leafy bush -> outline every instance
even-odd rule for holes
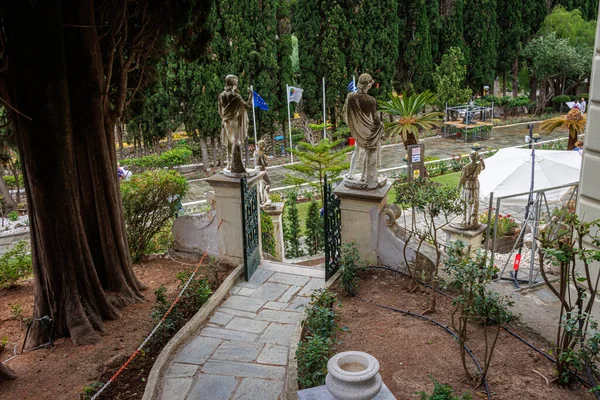
[[[84,386],[81,392],[81,399],[84,400],[89,400],[101,389],[104,384],[103,383],[98,381],[94,381]]]
[[[10,211],[7,216],[10,221],[17,221],[19,217],[19,215],[17,211]]]
[[[423,391],[416,393],[421,396],[421,400],[471,400],[472,398],[471,394],[466,393],[459,397],[459,396],[454,395],[454,389],[449,385],[440,383],[436,380],[432,379],[434,383],[434,389],[431,395]]]
[[[196,275],[191,281],[181,298],[171,311],[169,315],[164,321],[162,327],[163,337],[178,330],[188,318],[196,314],[199,308],[210,298],[212,291],[209,283],[207,279]],[[156,298],[156,304],[152,309],[151,318],[156,325],[163,317],[170,307],[171,303],[167,297],[167,289],[162,285],[154,291]],[[177,273],[177,278],[180,282],[178,286],[178,291],[182,289],[189,279],[192,273],[188,271]]]
[[[267,254],[274,255],[276,254],[276,241],[274,236],[275,234],[274,226],[271,217],[265,212],[262,209],[260,212],[261,235],[262,241],[262,251]]]
[[[472,257],[462,241],[457,241],[448,248],[448,255],[443,267],[450,279],[450,285],[457,289],[458,294],[453,301],[454,310],[451,315],[451,325],[458,336],[462,363],[465,373],[469,378],[473,378],[471,366],[467,365],[465,344],[468,340],[468,323],[477,322],[483,326],[484,344],[484,356],[482,364],[482,373],[478,376],[479,384],[483,383],[489,369],[502,324],[510,322],[513,317],[509,309],[514,303],[505,296],[500,295],[488,289],[487,285],[491,283],[493,278],[498,272],[496,266],[490,263],[482,251]]]
[[[551,102],[556,104],[559,105],[561,104],[559,103],[563,103],[571,101],[571,97],[568,95],[558,95],[551,99]]]
[[[516,234],[519,226],[509,213],[505,215],[498,213],[498,226],[496,234],[497,238],[498,237],[510,236]],[[486,211],[479,215],[479,222],[486,224],[488,223],[488,212]],[[495,224],[495,213],[493,212],[492,216],[490,220],[490,232],[493,233]]]
[[[142,169],[163,168],[172,168],[179,165],[183,165],[189,163],[194,152],[187,146],[181,146],[165,152],[160,155],[151,155],[138,158],[125,159],[120,161],[121,165],[132,167],[138,167]]]
[[[296,353],[296,357],[298,364],[298,380],[300,388],[308,388],[318,386],[325,384],[325,380],[327,373],[327,363],[331,355],[334,342],[330,337],[313,336],[299,343]]]
[[[342,244],[342,256],[340,268],[341,272],[341,285],[345,293],[350,296],[355,296],[357,292],[358,284],[359,279],[357,275],[357,270],[361,270],[360,259],[358,249],[355,242],[351,242]]]
[[[14,286],[17,281],[32,274],[32,261],[29,244],[22,240],[0,257],[0,285],[8,287]]]
[[[131,180],[123,182],[120,186],[122,195],[125,220],[130,250],[133,261],[138,261],[144,255],[144,250],[152,239],[178,211],[179,203],[173,200],[177,197],[184,197],[188,189],[188,184],[185,178],[173,171],[161,170],[154,170],[135,175]]]
[[[312,194],[308,194],[310,202],[305,223],[306,241],[308,248],[309,254],[312,255],[316,254],[322,251],[324,246],[324,222],[320,215],[320,210],[319,203],[314,198]]]
[[[351,136],[351,132],[349,127],[345,125],[340,125],[335,131],[333,134],[334,138],[334,140],[345,139],[349,138]]]
[[[282,202],[283,200],[283,198],[281,194],[279,193],[270,193],[269,195],[270,199],[273,203],[278,202]]]
[[[173,220],[169,219],[154,236],[150,239],[144,250],[144,254],[160,254],[165,253],[168,249],[172,247],[173,243],[173,237],[172,232]]]
[[[507,105],[512,108],[519,107],[528,107],[532,105],[533,103],[529,97],[524,95],[521,95],[513,99],[512,97],[508,100]]]
[[[3,178],[5,183],[9,189],[17,189],[16,181],[13,175],[4,175]],[[24,176],[20,175],[18,176],[19,182],[19,187],[23,189],[24,184],[23,181],[23,177]]]
[[[297,205],[298,192],[295,190],[286,191],[286,205],[284,216],[284,232],[285,252],[286,258],[290,258],[301,257],[303,254],[300,244],[300,234],[301,236],[300,220]]]
[[[334,332],[338,329],[336,321],[337,314],[332,308],[336,298],[336,294],[325,289],[321,289],[312,292],[310,305],[304,310],[307,316],[303,324],[305,331],[303,338],[299,343],[296,353],[296,358],[298,362],[298,380],[301,388],[308,388],[324,384],[327,373],[327,363],[333,352],[333,348],[337,342],[332,337]]]

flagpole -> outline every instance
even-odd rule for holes
[[[255,152],[258,147],[257,140],[256,120],[255,113],[255,105],[254,96],[253,85],[251,85],[252,97],[252,104],[253,116],[254,134],[254,138]]]
[[[289,135],[290,149],[293,149],[293,144],[291,126],[290,102],[289,96],[290,98],[289,89],[289,85],[286,84],[287,107],[288,113],[288,121]],[[293,154],[290,150],[291,160],[292,165],[293,163]]]
[[[326,119],[326,105],[325,100],[326,102],[325,91],[325,79],[323,76],[322,81],[323,101],[323,110],[324,130],[324,139],[328,138],[327,137],[326,130],[327,126]]]
[[[352,79],[354,90],[356,91],[355,76],[353,75]]]

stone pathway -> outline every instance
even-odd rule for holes
[[[228,399],[243,400],[275,400],[282,399],[287,371],[289,349],[293,334],[301,321],[303,310],[308,303],[313,290],[324,287],[324,269],[263,261],[249,282],[239,280],[205,325],[200,328],[181,349],[172,362],[164,379],[162,395],[158,397],[164,400],[192,399],[207,400],[224,400]]]

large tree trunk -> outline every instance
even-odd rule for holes
[[[133,274],[123,220],[123,213],[116,173],[116,152],[114,144],[114,125],[107,129],[106,112],[102,105],[101,81],[103,73],[99,42],[95,29],[72,28],[78,26],[95,26],[93,5],[90,0],[72,1],[49,0],[44,2],[9,2],[9,18],[4,19],[7,53],[10,60],[9,93],[13,104],[19,112],[14,117],[29,210],[34,280],[34,318],[50,315],[53,335],[59,337],[70,336],[75,344],[98,343],[101,339],[97,331],[103,332],[103,320],[119,317],[118,308],[142,300],[141,285]],[[33,323],[26,345],[27,349],[49,340],[40,325]]]
[[[121,120],[118,120],[116,125],[116,129],[118,137],[119,149],[119,158],[122,159],[124,158],[123,135],[124,137],[124,125]]]
[[[2,363],[0,363],[0,382],[11,380],[13,380],[17,378],[16,374],[7,366]]]
[[[204,172],[207,172],[210,166],[210,162],[207,144],[206,142],[206,138],[202,136],[201,138],[200,136],[200,142],[202,161],[203,167],[202,167]]]
[[[412,133],[408,133],[407,135],[407,139],[408,140],[404,141],[404,146],[407,151],[408,146],[418,144],[418,142],[416,138]]]
[[[9,190],[4,180],[2,175],[0,173],[0,196],[2,196],[2,200],[4,209],[3,212],[3,217],[9,212],[14,211],[18,209],[17,204],[11,195]]]
[[[519,97],[518,96],[518,76],[519,68],[518,57],[516,57],[514,63],[513,62],[512,81],[512,94],[513,98]]]

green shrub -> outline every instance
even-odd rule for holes
[[[104,384],[102,382],[94,381],[84,386],[81,392],[81,400],[89,400],[101,389]]]
[[[459,397],[459,396],[454,395],[454,389],[449,385],[445,384],[441,384],[436,380],[432,378],[434,384],[434,388],[433,393],[429,394],[423,391],[416,393],[421,396],[421,400],[471,400],[472,396],[468,393],[466,393]]]
[[[189,187],[186,179],[174,171],[160,170],[153,170],[132,176],[131,180],[122,182],[120,186],[122,195],[125,220],[130,250],[133,261],[138,261],[144,255],[144,250],[152,239],[176,213],[180,205],[178,201],[173,200],[178,196],[183,199]]]
[[[165,152],[160,155],[151,155],[138,158],[125,159],[120,161],[121,165],[132,167],[138,167],[142,169],[165,168],[171,168],[189,163],[194,152],[186,145],[185,146],[181,146]]]
[[[13,175],[5,175],[7,176],[3,176],[4,181],[8,188],[13,190],[17,189],[16,181]],[[19,187],[23,189],[24,184],[23,181],[23,177],[24,176],[20,175],[18,176],[19,182]]]
[[[332,353],[334,342],[331,338],[318,336],[312,336],[299,343],[296,352],[296,357],[298,364],[298,382],[301,389],[324,385],[327,372],[327,363]]]
[[[558,95],[551,99],[551,102],[557,104],[559,104],[571,101],[571,97],[568,95]]]
[[[0,286],[11,287],[15,285],[17,281],[32,274],[32,261],[29,244],[22,240],[0,257]]]
[[[144,250],[144,254],[154,254],[165,253],[168,249],[172,247],[173,243],[173,237],[172,232],[173,220],[169,219],[157,233],[151,238],[149,242],[146,246]]]
[[[342,139],[346,139],[350,137],[351,136],[351,132],[349,127],[345,125],[341,125],[333,132],[334,140]]]
[[[274,226],[271,217],[265,212],[261,210],[260,213],[261,233],[262,243],[262,250],[263,252],[271,255],[275,255],[276,251],[276,242],[274,237],[275,233]]]
[[[17,211],[10,211],[7,216],[10,221],[17,221],[19,217],[19,215]]]
[[[320,205],[314,198],[312,194],[309,194],[310,202],[305,223],[306,243],[310,255],[316,254],[322,251],[324,246],[324,222],[320,215]]]
[[[296,358],[298,362],[298,380],[301,388],[308,388],[324,384],[327,373],[327,363],[333,352],[335,344],[337,343],[333,337],[334,332],[338,329],[336,320],[337,314],[332,308],[336,300],[336,294],[325,289],[321,289],[312,292],[310,305],[304,310],[307,316],[303,324],[305,330],[305,334],[303,338],[299,343],[296,353]]]
[[[513,99],[512,96],[508,101],[507,105],[512,108],[517,107],[527,107],[533,104],[533,103],[529,97],[524,95],[521,95]]]
[[[301,236],[300,220],[297,205],[298,192],[295,190],[286,191],[286,206],[284,216],[284,237],[286,258],[290,258],[301,257],[304,253],[300,245],[300,234]]]
[[[340,265],[341,275],[341,285],[345,293],[350,296],[355,296],[357,292],[359,279],[357,275],[357,270],[361,270],[360,259],[358,249],[355,242],[351,242],[342,244],[342,257]]]

